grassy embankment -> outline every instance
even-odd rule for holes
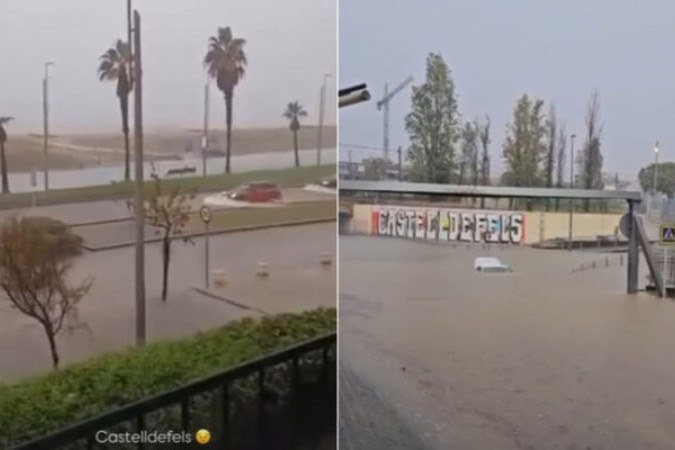
[[[326,165],[278,170],[255,171],[231,174],[222,174],[203,177],[188,177],[177,179],[166,179],[167,185],[178,185],[187,190],[195,190],[199,192],[219,191],[233,188],[240,184],[251,181],[260,180],[276,182],[285,187],[302,186],[336,173],[336,165]],[[133,182],[121,182],[105,185],[68,189],[61,189],[44,192],[8,194],[0,196],[0,209],[19,208],[24,207],[71,203],[130,198],[133,194],[135,186]]]

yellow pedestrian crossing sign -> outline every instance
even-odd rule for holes
[[[675,224],[662,224],[660,227],[659,237],[660,243],[665,244],[675,244]]]

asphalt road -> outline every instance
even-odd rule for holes
[[[0,219],[22,215],[36,215],[49,216],[69,224],[77,224],[98,221],[122,219],[131,217],[125,200],[105,200],[102,201],[43,206],[32,208],[25,208],[5,210],[0,210]],[[284,203],[292,203],[314,201],[330,199],[330,195],[301,188],[284,188],[282,194]],[[202,205],[202,199],[215,193],[203,193],[196,196],[191,205],[193,210],[198,210]]]
[[[271,313],[300,311],[321,306],[335,306],[336,278],[335,265],[327,267],[320,264],[322,251],[335,255],[336,224],[327,224],[281,228],[213,236],[211,240],[211,271],[222,271],[227,286],[223,289],[213,289],[216,294],[252,308],[246,309],[196,293],[193,287],[204,288],[204,253],[203,240],[197,240],[194,245],[174,241],[170,271],[169,297],[166,302],[161,302],[161,250],[158,244],[147,244],[146,249],[146,274],[148,333],[149,340],[180,337],[224,324],[232,320],[248,316],[260,317],[253,309]],[[80,318],[87,323],[89,330],[64,331],[57,339],[65,363],[77,361],[100,352],[115,350],[133,344],[135,335],[134,278],[134,248],[124,248],[84,254],[76,263],[71,277],[76,281],[91,275],[94,279],[92,290],[79,307]],[[5,299],[0,297],[0,382],[14,379],[21,376],[50,370],[50,361],[47,342],[40,325],[9,308]],[[269,264],[270,275],[266,280],[255,277],[259,261]]]
[[[675,447],[675,359],[669,357],[675,337],[675,303],[643,293],[633,296],[626,295],[626,268],[612,260],[608,268],[598,264],[595,269],[572,273],[571,269],[588,260],[589,252],[556,252],[510,247],[488,251],[479,246],[441,245],[373,237],[340,236],[340,351],[342,376],[360,386],[371,395],[352,395],[358,388],[341,388],[341,412],[348,419],[340,434],[350,449],[385,449],[392,448],[536,450],[558,449],[599,450],[671,449]],[[514,268],[514,274],[480,274],[472,271],[474,257],[496,255]],[[394,433],[396,440],[386,439]]]

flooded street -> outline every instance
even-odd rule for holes
[[[75,170],[50,170],[49,175],[50,189],[61,189],[110,184],[123,181],[124,168],[121,163],[113,165],[102,165],[98,167]],[[237,173],[262,170],[277,170],[291,168],[294,164],[294,152],[273,152],[271,153],[256,153],[247,155],[235,156],[231,157],[232,172]],[[196,172],[186,174],[185,177],[202,176],[202,159],[198,157],[192,157],[179,160],[146,162],[144,168],[144,177],[148,180],[154,169],[161,178],[166,178],[167,171],[171,169],[195,168]],[[35,174],[34,184],[31,172],[19,173],[10,173],[9,178],[13,193],[39,191],[44,190],[44,172],[39,168]],[[212,175],[223,174],[225,165],[225,157],[214,157],[207,160],[207,174]],[[299,155],[301,166],[310,166],[316,164],[317,150],[300,150]],[[336,149],[322,149],[321,157],[324,164],[336,160]],[[134,165],[132,160],[130,173],[134,174]],[[174,175],[169,178],[177,178],[181,175]]]
[[[675,358],[671,358],[675,332],[675,303],[643,293],[633,296],[626,295],[626,269],[617,253],[608,256],[585,252],[552,252],[519,247],[483,250],[481,245],[441,245],[386,238],[341,236],[340,249],[340,355],[349,378],[369,386],[389,410],[340,433],[351,433],[351,441],[381,443],[369,448],[412,448],[402,442],[419,440],[419,448],[448,449],[670,449],[675,447]],[[473,271],[473,259],[479,256],[495,256],[513,267],[513,274],[480,274]],[[341,398],[342,415],[354,423],[358,412],[372,407],[367,397]],[[393,421],[401,421],[396,430],[410,430],[397,440],[384,438]],[[596,268],[570,274],[572,269],[597,259]],[[645,265],[641,264],[640,284],[644,287]]]

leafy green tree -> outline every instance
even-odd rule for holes
[[[514,186],[542,186],[544,182],[541,169],[541,163],[546,152],[546,126],[543,111],[544,102],[539,99],[531,99],[526,93],[516,103],[514,110],[512,123],[508,125],[506,138],[503,148],[503,155],[506,165],[506,170],[502,177],[502,184]]]
[[[4,194],[9,193],[9,187],[8,172],[6,156],[5,147],[5,143],[7,142],[8,136],[4,127],[8,123],[14,119],[11,117],[0,117],[0,158],[2,185],[2,193]]]
[[[577,157],[577,162],[579,169],[579,183],[586,189],[602,189],[604,185],[602,172],[603,158],[601,151],[601,139],[602,128],[599,114],[600,108],[599,95],[597,91],[594,91],[588,103],[585,121],[586,125],[586,133],[584,145],[579,151]],[[590,211],[590,201],[585,199],[584,204],[585,211]]]
[[[171,242],[174,237],[181,234],[190,219],[191,206],[189,202],[195,198],[194,192],[184,192],[177,184],[170,185],[163,182],[155,172],[151,176],[153,182],[151,187],[145,191],[144,210],[145,223],[155,229],[155,235],[161,236],[163,268],[163,278],[161,299],[166,302],[168,287],[168,279],[171,251]],[[128,204],[129,209],[133,212],[136,206],[134,201],[130,200]]]
[[[449,183],[456,178],[457,165],[455,159],[455,146],[460,136],[458,120],[458,110],[454,83],[448,66],[440,54],[429,53],[426,62],[426,79],[424,83],[412,88],[412,103],[411,112],[406,116],[405,127],[409,135],[410,145],[407,152],[407,159],[411,162],[410,177],[411,181],[435,183]]]
[[[218,28],[217,35],[209,38],[209,48],[204,60],[209,75],[216,80],[218,88],[224,95],[226,111],[226,163],[225,172],[230,173],[231,143],[231,134],[233,110],[233,101],[234,89],[244,76],[247,63],[247,57],[244,51],[245,40],[240,38],[234,38],[230,27]]]
[[[0,289],[12,308],[33,319],[41,325],[48,341],[54,369],[58,369],[60,358],[55,337],[64,329],[72,329],[86,326],[78,317],[77,306],[89,291],[94,281],[90,278],[74,284],[70,275],[74,257],[80,254],[81,237],[75,235],[62,223],[53,219],[40,217],[11,218],[0,225]]]
[[[664,162],[658,164],[656,190],[666,195],[668,199],[672,199],[675,193],[675,162]],[[654,178],[654,172],[655,164],[651,164],[639,170],[638,178],[642,189],[646,192],[650,192],[653,190]]]
[[[129,96],[133,88],[133,77],[131,69],[132,60],[132,56],[130,48],[128,44],[118,39],[113,47],[109,48],[100,58],[98,73],[101,81],[116,81],[116,92],[119,102],[122,120],[122,131],[124,136],[125,156],[125,180],[130,180],[130,156],[129,127]]]
[[[307,116],[307,113],[299,103],[300,102],[296,101],[288,104],[283,116],[290,121],[289,127],[293,134],[295,157],[295,166],[300,167],[299,153],[298,138],[298,132],[301,126],[298,118]]]

